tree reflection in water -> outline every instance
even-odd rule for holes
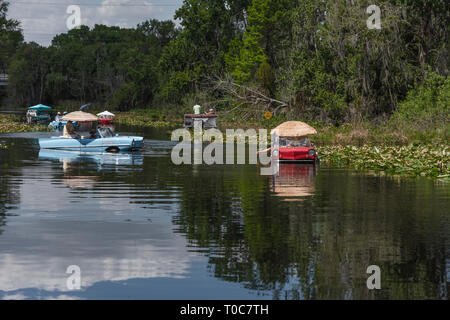
[[[209,273],[216,278],[238,283],[244,288],[256,290],[277,299],[369,299],[374,298],[407,299],[419,298],[448,299],[450,272],[450,223],[448,186],[429,179],[408,179],[392,177],[381,177],[342,169],[289,164],[280,166],[280,177],[260,177],[258,167],[249,165],[223,166],[175,166],[170,163],[170,158],[158,152],[141,157],[131,157],[128,164],[116,165],[117,156],[110,165],[110,159],[102,157],[100,162],[85,158],[66,165],[51,160],[51,165],[39,155],[39,162],[26,162],[38,158],[36,150],[18,147],[9,149],[2,159],[7,166],[0,166],[0,232],[5,228],[7,210],[28,196],[17,193],[23,175],[38,180],[43,175],[67,182],[69,187],[92,189],[103,182],[107,194],[118,191],[114,186],[118,184],[140,194],[138,199],[133,199],[132,204],[151,213],[155,200],[162,201],[170,213],[175,231],[185,236],[189,249],[207,256]],[[379,265],[382,273],[381,290],[369,291],[366,286],[368,265]],[[89,181],[82,180],[80,185],[74,177],[82,178],[89,177]],[[21,173],[17,168],[22,166],[28,170]],[[173,227],[169,222],[168,231]]]
[[[274,299],[367,299],[378,298],[401,299],[426,298],[446,298],[449,287],[447,271],[449,258],[449,234],[448,197],[439,192],[435,183],[430,180],[415,181],[393,178],[371,176],[350,171],[322,168],[317,175],[314,167],[294,165],[287,165],[280,168],[280,177],[260,177],[256,168],[250,169],[243,167],[207,167],[197,168],[192,178],[183,180],[183,196],[180,214],[173,219],[178,231],[185,234],[192,250],[200,252],[209,257],[209,270],[217,278],[240,283],[248,289],[271,291]],[[380,266],[382,271],[382,290],[372,291],[367,289],[367,267],[374,264]]]
[[[2,173],[0,168],[0,235],[3,231],[3,226],[5,226],[7,221],[7,211],[13,208],[20,203],[20,196],[19,189],[16,184],[12,181],[11,177]]]
[[[0,214],[0,234],[4,233],[3,232],[3,226],[5,226],[7,222],[7,211],[16,207],[20,202],[20,197],[19,186],[14,180],[14,176],[8,173],[10,166],[18,161],[11,161],[15,158],[16,154],[10,150],[0,150]]]

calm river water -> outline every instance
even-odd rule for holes
[[[146,135],[145,150],[134,154],[85,155],[38,150],[35,138],[49,135],[32,133],[0,136],[0,143],[7,144],[9,149],[0,151],[0,298],[27,299],[71,298],[78,299],[334,299],[449,299],[450,293],[450,185],[425,178],[415,179],[376,176],[351,170],[309,165],[281,164],[279,177],[261,176],[256,165],[234,165],[222,166],[192,165],[175,166],[171,163],[170,153],[174,143],[167,141],[167,131],[131,132]],[[366,285],[369,265],[378,265],[381,271],[381,290],[369,290]],[[76,265],[81,269],[81,290],[68,286],[68,267]]]

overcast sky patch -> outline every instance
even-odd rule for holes
[[[92,27],[96,24],[104,24],[110,26],[119,26],[125,28],[135,27],[137,24],[149,19],[157,19],[162,20],[173,19],[174,13],[182,4],[182,0],[74,0],[10,0],[9,17],[20,21],[26,41],[33,41],[45,46],[49,46],[54,36],[58,34],[68,32],[66,22],[70,15],[67,12],[67,8],[71,5],[78,5],[81,10],[81,18],[82,24]]]

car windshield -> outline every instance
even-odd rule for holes
[[[98,130],[100,134],[103,138],[109,138],[114,136],[112,132],[109,128],[105,127],[101,127],[103,128],[99,128]]]
[[[308,137],[296,137],[292,138],[280,138],[280,147],[310,147],[310,141]]]

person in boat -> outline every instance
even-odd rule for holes
[[[97,132],[94,128],[90,130],[90,139],[96,139],[97,137]]]
[[[75,129],[73,125],[72,121],[69,120],[64,128],[63,136],[69,138],[79,138],[79,135],[75,133]]]
[[[298,138],[294,138],[292,139],[285,139],[284,143],[286,148],[289,148],[298,147]]]
[[[200,114],[201,107],[200,105],[196,105],[193,107],[194,113],[195,114]]]
[[[55,117],[55,121],[60,121],[61,119],[61,112],[58,112],[56,116]]]

